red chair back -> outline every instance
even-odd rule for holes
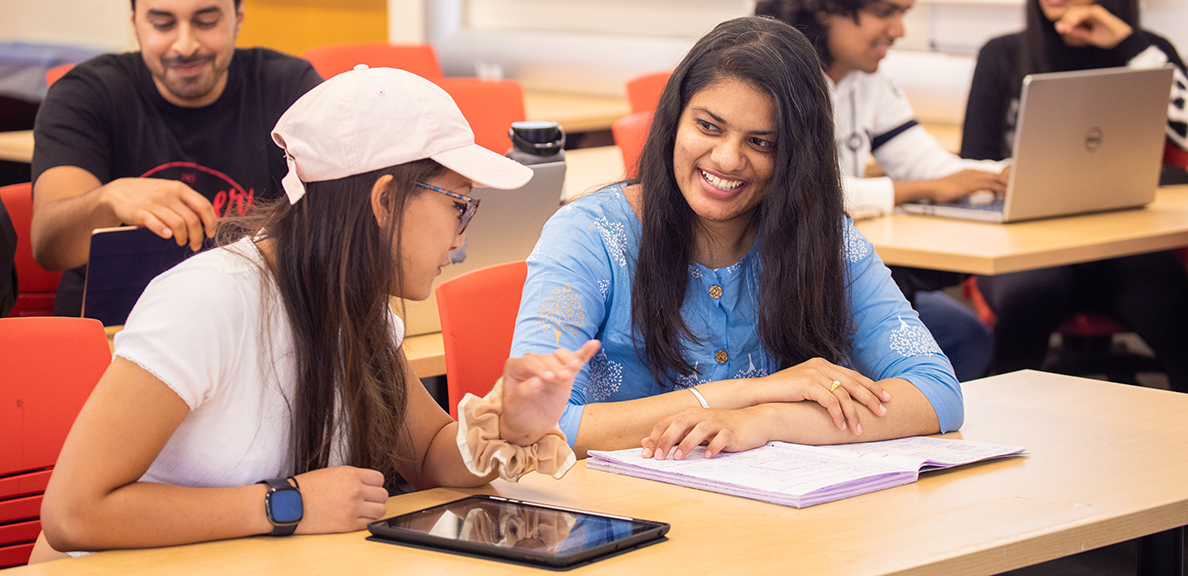
[[[628,81],[626,87],[627,96],[633,113],[652,111],[657,107],[660,96],[671,74],[671,71],[662,71],[638,76]]]
[[[504,365],[510,354],[512,339],[527,271],[526,261],[517,261],[487,267],[472,271],[442,283],[436,290],[443,337],[450,415],[457,419],[457,405],[467,392],[482,396],[489,392],[498,378],[502,376]]]
[[[508,133],[512,123],[525,120],[525,114],[523,90],[519,82],[512,80],[487,80],[475,78],[442,78],[435,81],[453,98],[474,132],[476,143],[500,154],[507,152],[512,146]]]
[[[1182,168],[1188,169],[1188,151],[1180,148],[1173,142],[1169,138],[1165,142],[1165,148],[1162,164],[1170,166],[1176,166]]]
[[[64,441],[78,413],[111,360],[111,353],[102,324],[94,319],[54,317],[0,318],[0,408],[0,568],[26,563],[40,529],[39,514],[42,496]]]
[[[626,178],[634,178],[638,173],[638,166],[641,154],[649,132],[653,114],[652,110],[631,114],[615,122],[612,126],[612,136],[622,155],[625,174]]]
[[[51,68],[47,70],[45,75],[47,87],[51,86],[76,65],[73,63],[68,63]]]
[[[53,466],[71,424],[94,386],[111,361],[111,352],[102,323],[92,319],[56,317],[0,318],[0,382],[5,383],[0,389],[0,477]]]
[[[962,288],[964,297],[973,303],[976,312],[980,320],[987,326],[992,327],[996,324],[997,319],[995,314],[981,293],[977,286],[976,277],[971,276],[962,283]]]
[[[62,275],[62,271],[47,271],[34,261],[30,240],[30,230],[33,211],[32,196],[32,186],[29,182],[0,187],[0,198],[8,212],[18,236],[18,243],[15,258],[15,266],[18,274],[19,290],[14,309],[10,312],[9,317],[32,316],[52,316],[58,282]]]
[[[363,64],[373,67],[388,67],[402,69],[431,80],[436,80],[442,77],[442,71],[433,47],[429,44],[397,45],[381,42],[368,42],[327,45],[311,48],[301,53],[301,57],[309,61],[323,78],[328,79],[343,72],[353,70],[356,65]]]

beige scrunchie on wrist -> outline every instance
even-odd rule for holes
[[[520,477],[535,470],[559,479],[576,463],[576,458],[560,428],[556,426],[533,445],[521,446],[507,442],[500,435],[499,419],[502,413],[501,396],[503,382],[501,378],[483,399],[468,393],[457,406],[459,415],[457,443],[464,462],[470,472],[479,476],[486,476],[498,464],[500,477],[511,482],[517,482]]]

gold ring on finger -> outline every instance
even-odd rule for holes
[[[842,385],[839,380],[833,380],[831,386],[829,389],[830,392],[836,391],[835,390]]]

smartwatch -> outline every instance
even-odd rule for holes
[[[273,526],[273,530],[268,534],[272,536],[286,536],[292,534],[303,517],[303,503],[298,483],[294,477],[262,480],[259,484],[265,484],[270,487],[265,496],[265,509],[266,517]]]

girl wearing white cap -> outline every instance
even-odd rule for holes
[[[400,348],[404,325],[388,306],[391,295],[422,301],[453,250],[464,242],[464,231],[479,203],[466,195],[475,183],[506,189],[519,187],[531,177],[531,170],[475,145],[472,132],[450,97],[437,86],[405,71],[361,67],[327,81],[298,100],[279,121],[272,136],[288,157],[290,172],[283,182],[289,202],[263,211],[251,221],[223,223],[222,236],[238,234],[238,240],[196,256],[153,280],[115,340],[115,357],[69,433],[41,509],[44,535],[56,550],[70,551],[170,545],[259,534],[323,533],[360,530],[383,514],[395,472],[416,487],[481,485],[499,473],[512,480],[532,469],[560,476],[574,461],[556,425],[576,373],[599,346],[591,341],[573,353],[564,350],[508,360],[501,385],[485,399],[468,398],[461,429],[419,384]]]

